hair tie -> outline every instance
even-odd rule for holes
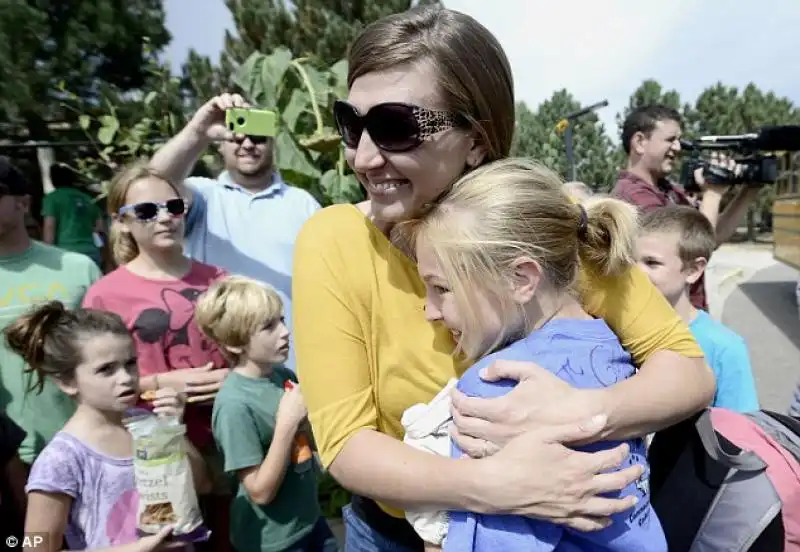
[[[586,210],[582,204],[578,204],[580,220],[579,219],[578,234],[578,238],[582,241],[587,239],[588,233],[588,215]]]

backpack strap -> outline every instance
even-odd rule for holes
[[[731,469],[743,471],[758,471],[766,468],[766,464],[756,455],[753,452],[742,450],[736,455],[730,454],[724,450],[719,440],[718,435],[714,429],[711,418],[711,411],[707,408],[699,417],[695,425],[700,439],[709,457]]]
[[[752,419],[771,437],[779,444],[792,454],[795,459],[800,463],[800,421],[793,417],[766,410],[763,410],[745,414]]]

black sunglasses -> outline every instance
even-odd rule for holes
[[[176,217],[183,216],[186,211],[186,201],[182,198],[176,198],[161,202],[143,202],[124,206],[119,209],[118,215],[121,216],[127,213],[132,213],[139,221],[148,222],[155,220],[158,216],[160,210],[165,209],[171,216]]]
[[[378,104],[369,109],[366,114],[361,115],[355,107],[344,101],[336,101],[333,110],[337,127],[345,145],[350,148],[356,148],[365,129],[377,147],[388,152],[404,152],[412,150],[422,144],[424,140],[440,132],[463,125],[463,118],[446,111],[433,110],[405,103],[391,102]]]
[[[252,144],[256,145],[266,144],[270,137],[266,136],[248,135],[238,135],[233,138],[234,142],[240,145],[244,142],[245,139],[249,139]]]

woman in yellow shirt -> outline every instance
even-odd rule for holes
[[[493,423],[497,433],[516,438],[498,439],[499,451],[484,459],[450,459],[420,452],[402,443],[401,414],[413,404],[430,401],[451,377],[458,377],[466,367],[454,358],[452,336],[443,325],[426,323],[423,308],[426,291],[412,260],[393,241],[392,226],[417,215],[426,204],[436,201],[461,174],[484,163],[508,156],[514,131],[514,97],[510,64],[495,37],[471,17],[451,10],[429,8],[392,15],[368,26],[354,42],[349,52],[348,101],[336,103],[335,116],[346,147],[346,159],[366,190],[370,200],[359,205],[337,205],[322,210],[306,223],[296,244],[293,278],[294,326],[298,373],[323,463],[340,483],[355,494],[351,507],[345,509],[346,550],[419,550],[422,543],[401,515],[404,505],[479,512],[524,514],[584,529],[601,528],[609,515],[632,507],[631,501],[602,498],[596,495],[621,488],[640,475],[637,467],[611,473],[627,452],[624,447],[591,454],[569,450],[562,443],[640,436],[684,418],[708,404],[714,392],[714,379],[688,329],[640,270],[632,269],[622,278],[610,279],[587,273],[582,274],[582,300],[588,312],[605,319],[640,366],[639,374],[605,391],[567,389],[537,366],[522,367],[529,377],[503,399],[508,419]],[[467,418],[473,429],[482,420]]]

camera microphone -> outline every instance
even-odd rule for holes
[[[762,128],[755,140],[756,148],[763,151],[796,151],[800,150],[800,125],[782,125],[780,126],[767,126]]]

